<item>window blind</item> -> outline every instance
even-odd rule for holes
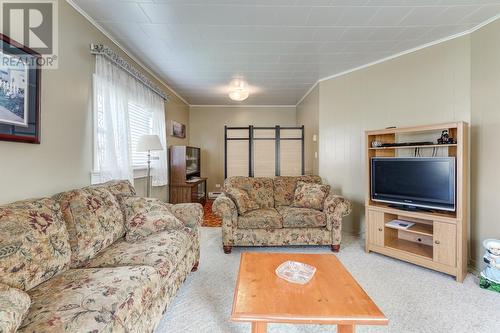
[[[128,103],[129,113],[129,120],[131,140],[131,148],[132,164],[134,168],[147,167],[147,152],[137,152],[136,149],[139,139],[143,135],[152,134],[152,120],[153,116],[151,111],[145,109],[139,105],[132,103]]]

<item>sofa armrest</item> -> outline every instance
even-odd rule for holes
[[[222,219],[222,238],[223,246],[232,246],[234,242],[234,236],[238,218],[238,213],[237,208],[233,200],[228,197],[223,193],[217,197],[213,204],[212,209],[215,214]]]
[[[339,243],[341,237],[340,233],[342,228],[342,217],[349,215],[351,212],[351,202],[343,197],[339,195],[330,194],[326,198],[323,204],[323,211],[326,215],[326,227],[334,233],[333,237],[334,241],[334,245],[338,241]]]
[[[179,204],[171,205],[170,209],[172,213],[188,227],[192,228],[196,228],[200,226],[203,222],[204,210],[202,205],[198,203],[185,203]]]
[[[330,194],[325,198],[323,207],[323,211],[328,215],[334,215],[341,219],[341,218],[350,214],[351,212],[351,205],[350,201],[339,195]]]
[[[238,213],[236,205],[232,199],[231,199],[223,193],[217,197],[212,206],[212,209],[215,214],[219,217],[224,219],[226,218],[231,219],[238,216]]]
[[[19,289],[10,287],[0,283],[0,332],[16,332],[29,309],[31,302],[29,295],[25,292]]]

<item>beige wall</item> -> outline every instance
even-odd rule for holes
[[[279,125],[296,126],[296,107],[190,107],[190,135],[189,139],[190,145],[202,148],[202,177],[208,177],[208,191],[214,191],[218,190],[214,184],[223,184],[224,178],[224,126],[246,126],[250,125],[261,126],[272,126]]]
[[[52,195],[57,192],[88,185],[90,184],[90,173],[92,169],[92,143],[91,80],[95,61],[89,50],[89,43],[94,42],[106,44],[118,51],[118,47],[113,47],[114,44],[64,1],[59,1],[59,69],[42,71],[41,122],[41,145],[33,145],[0,141],[0,204],[26,198]],[[165,87],[162,88],[172,96],[172,101],[167,104],[168,118],[172,115],[188,123],[188,107]],[[156,191],[159,197],[166,198],[167,192],[165,187]],[[142,194],[143,188],[143,181],[139,180],[135,183]]]
[[[318,168],[318,158],[315,157],[315,152],[318,152],[319,128],[319,87],[317,84],[312,91],[297,105],[297,125],[305,125],[305,174],[313,174],[317,175],[319,171]],[[315,143],[313,137],[315,134],[317,138]]]
[[[354,205],[353,213],[345,219],[344,230],[356,233],[364,231],[365,158],[364,130],[394,126],[421,125],[458,120],[470,121],[470,38],[467,36],[421,50],[383,63],[336,78],[321,82],[319,86],[319,131],[320,135],[319,160],[319,174],[338,192],[350,199]]]
[[[498,212],[500,181],[499,173],[500,157],[499,141],[500,125],[500,43],[500,21],[496,21],[473,33],[471,39],[472,53],[472,102],[471,123],[472,127],[471,134],[471,242],[472,258],[476,266],[480,266],[484,252],[482,241],[487,238],[493,238],[500,239],[500,220]]]

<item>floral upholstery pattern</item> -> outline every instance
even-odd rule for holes
[[[222,236],[224,245],[230,245],[234,243],[233,235],[234,231],[237,227],[238,214],[236,206],[234,202],[228,197],[223,193],[217,197],[212,206],[212,211],[218,216],[222,219]]]
[[[256,201],[252,198],[246,190],[239,188],[230,188],[224,193],[229,197],[235,202],[239,214],[242,215],[249,211],[255,210],[260,208]]]
[[[134,324],[140,320],[142,313],[151,310],[156,291],[160,289],[160,279],[154,268],[146,266],[138,266],[126,267],[87,269],[72,269],[63,273],[39,286],[29,292],[32,302],[32,307],[23,323],[20,332],[138,332]]]
[[[235,203],[224,193],[218,196],[212,207],[215,214],[222,218],[222,241],[224,246],[269,246],[292,245],[339,245],[341,241],[341,231],[342,217],[348,215],[351,210],[350,202],[342,197],[331,194],[322,200],[319,209],[291,207],[281,203],[293,203],[293,196],[275,193],[282,192],[295,193],[295,184],[301,182],[307,185],[322,183],[319,176],[300,176],[296,177],[274,177],[274,196],[278,214],[284,221],[277,227],[271,227],[264,216],[275,216],[271,213],[264,214],[262,210],[258,210],[239,216]],[[238,187],[245,187],[252,182],[245,177],[233,177],[226,180],[225,185],[225,190],[234,184]]]
[[[202,225],[204,214],[204,210],[202,205],[198,203],[185,203],[183,204],[168,205],[170,210],[177,218],[183,222],[185,226],[192,228],[196,228]]]
[[[117,197],[122,195],[127,196],[135,196],[136,194],[136,190],[128,180],[113,180],[105,183],[91,186],[88,188],[105,188],[115,196],[117,196]]]
[[[224,187],[224,192],[231,188],[238,188],[247,191],[251,198],[257,203],[260,208],[275,208],[274,202],[273,185],[272,178],[258,177],[230,177],[225,180]]]
[[[265,246],[310,245],[332,245],[332,240],[331,233],[324,228],[284,228],[280,229],[236,229],[234,236],[234,244],[230,245],[245,246]]]
[[[293,203],[297,182],[300,181],[310,183],[321,184],[321,177],[313,175],[306,175],[304,176],[299,176],[295,177],[291,176],[278,176],[273,178],[274,192],[275,207],[284,206],[289,206]]]
[[[31,303],[29,295],[25,292],[16,288],[12,288],[6,285],[0,284],[0,333],[12,333],[16,332],[29,308]]]
[[[325,213],[314,209],[300,208],[290,207],[286,206],[282,206],[277,208],[277,210],[283,218],[283,228],[310,228],[325,227],[327,219]]]
[[[124,221],[122,212],[116,198],[106,189],[102,187],[89,187],[82,189],[74,190],[60,194],[59,198],[64,219],[68,230],[72,253],[71,258],[71,267],[81,267],[98,253],[118,239],[124,236],[125,232]]]
[[[238,228],[247,229],[272,228],[283,228],[282,218],[276,209],[272,208],[268,208],[266,209],[260,209],[251,211],[243,215],[239,216],[238,221]]]
[[[291,207],[306,208],[314,209],[318,210],[322,210],[324,201],[330,190],[330,186],[328,185],[314,184],[302,182],[299,181],[296,188],[293,202]]]
[[[122,196],[120,201],[125,218],[126,238],[127,241],[135,241],[164,230],[175,229],[181,229],[184,225],[178,218],[173,215],[169,209],[161,200],[153,198],[137,197],[128,197]]]
[[[352,209],[350,202],[341,196],[337,195],[330,194],[324,201],[324,207],[323,211],[326,213],[327,219],[327,228],[332,231],[333,243],[331,244],[340,244],[341,238],[341,226],[342,218],[350,214]]]
[[[61,215],[58,203],[52,199],[46,198],[44,199],[21,201],[6,205],[0,207],[0,283],[23,290],[28,290],[49,279],[61,272],[69,268],[71,254],[67,230]]]
[[[169,230],[150,235],[149,237],[132,242],[121,240],[116,242],[104,250],[86,264],[87,268],[117,267],[124,266],[147,265],[155,268],[161,277],[168,277],[172,272],[176,266],[186,254],[189,248],[194,244],[198,242],[198,234],[191,229],[187,228],[179,230]]]

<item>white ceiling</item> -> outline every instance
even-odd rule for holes
[[[343,72],[434,41],[466,31],[500,13],[500,0],[133,0],[72,0],[82,9],[127,49],[192,105],[217,105],[230,104],[295,105],[317,80]],[[232,102],[227,96],[227,87],[231,78],[243,77],[251,87],[252,95],[243,103]]]

